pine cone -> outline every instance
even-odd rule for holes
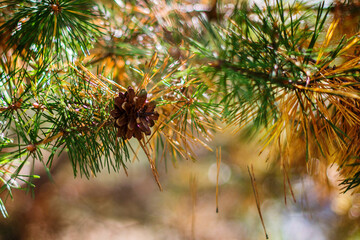
[[[151,132],[150,127],[154,126],[155,122],[158,118],[159,114],[154,110],[156,106],[156,102],[147,102],[147,92],[143,89],[137,95],[132,87],[128,87],[128,90],[124,93],[120,92],[118,97],[115,97],[114,102],[114,108],[111,112],[111,115],[115,120],[114,124],[117,129],[118,127],[117,137],[121,137],[124,139],[129,139],[133,137],[137,138],[140,141],[143,137],[143,133],[150,136]]]

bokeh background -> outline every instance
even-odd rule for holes
[[[14,192],[14,200],[8,199],[6,205],[10,216],[6,219],[0,218],[0,240],[22,239],[53,240],[78,239],[157,239],[241,239],[245,240],[265,239],[265,234],[258,211],[248,168],[253,167],[263,221],[270,239],[299,240],[351,240],[360,239],[360,194],[349,192],[343,194],[338,186],[340,179],[336,171],[336,165],[324,169],[317,159],[312,159],[307,169],[294,165],[288,173],[293,194],[276,160],[268,157],[268,148],[259,156],[261,147],[257,138],[250,139],[243,134],[231,134],[231,129],[216,135],[212,147],[222,149],[222,159],[220,167],[218,205],[219,212],[216,214],[216,182],[217,162],[216,153],[198,148],[198,160],[194,162],[182,160],[175,161],[169,160],[159,163],[160,181],[165,191],[160,192],[154,180],[146,157],[140,154],[128,166],[128,176],[123,172],[104,172],[95,178],[74,178],[71,165],[65,152],[60,155],[51,170],[52,180],[48,177],[41,164],[37,162],[36,173],[42,177],[35,181],[36,188],[28,193],[19,190]],[[331,14],[342,17],[338,34],[352,34],[358,30],[360,8],[358,2],[353,2],[351,7],[346,7],[337,1],[338,6]],[[209,4],[208,0],[200,4]]]
[[[299,174],[301,170],[293,170],[289,175],[296,203],[292,198],[289,188],[284,190],[283,174],[275,162],[267,159],[267,153],[259,154],[260,148],[257,139],[246,140],[242,137],[225,132],[216,136],[214,146],[223,148],[219,179],[219,212],[216,214],[216,153],[203,150],[198,151],[199,160],[195,162],[187,161],[170,162],[159,164],[160,178],[164,191],[160,192],[154,180],[146,158],[140,154],[128,167],[128,177],[124,172],[114,173],[104,172],[96,178],[87,179],[78,177],[74,179],[72,169],[65,153],[59,157],[52,171],[52,180],[38,167],[41,178],[37,180],[33,198],[31,193],[15,192],[13,201],[7,201],[9,218],[0,220],[0,239],[145,239],[266,239],[258,212],[251,182],[247,167],[253,165],[264,223],[270,239],[299,240],[312,239],[316,240],[335,239],[359,239],[360,195],[351,193],[341,194],[337,186],[337,175],[335,167],[327,169],[328,185],[321,184],[315,179],[317,172],[310,175]]]

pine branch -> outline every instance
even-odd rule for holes
[[[161,9],[147,1],[133,2],[123,6],[107,1],[102,4],[81,0],[1,1],[0,30],[0,70],[0,169],[1,191],[12,197],[12,189],[26,186],[33,187],[32,180],[38,176],[32,173],[27,176],[20,175],[21,169],[31,161],[42,161],[47,172],[51,168],[53,159],[63,151],[67,151],[75,175],[94,176],[103,169],[116,171],[125,170],[130,159],[129,147],[137,158],[136,146],[145,153],[156,182],[161,190],[161,179],[157,170],[158,164],[169,159],[175,164],[178,159],[196,160],[196,147],[201,146],[212,151],[209,145],[222,120],[229,126],[237,126],[235,132],[247,125],[264,132],[263,147],[280,144],[277,151],[283,154],[281,166],[289,166],[296,153],[291,150],[291,143],[304,148],[304,164],[315,156],[325,162],[336,161],[344,178],[345,191],[360,185],[359,160],[360,148],[357,143],[359,139],[359,59],[351,51],[359,42],[359,36],[337,40],[332,39],[339,23],[336,19],[325,32],[330,11],[322,4],[317,8],[297,4],[284,6],[282,0],[263,9],[255,5],[250,8],[245,4],[220,12],[221,2],[204,11],[189,11],[177,10],[164,2]],[[0,198],[0,211],[5,215],[4,201]],[[50,157],[44,160],[43,151],[50,151]]]
[[[3,8],[11,9],[7,21],[0,26],[0,35],[8,39],[7,44],[8,49],[12,48],[26,60],[36,60],[40,58],[43,62],[54,61],[57,57],[71,59],[76,57],[79,50],[86,54],[92,42],[100,33],[98,26],[91,22],[91,18],[99,17],[99,14],[95,14],[93,9],[95,5],[92,1],[76,0],[49,0],[36,2],[25,0],[18,0],[16,1],[4,1],[0,3],[4,4]]]
[[[210,36],[196,39],[192,37],[187,39],[193,51],[210,63],[202,66],[202,71],[214,81],[220,94],[223,111],[223,118],[231,125],[239,125],[239,130],[250,123],[255,129],[267,128],[263,142],[264,147],[281,142],[282,146],[279,152],[290,152],[290,142],[298,142],[297,147],[304,146],[307,161],[314,157],[322,158],[324,162],[338,162],[340,171],[347,180],[343,181],[348,190],[357,186],[359,180],[352,176],[358,175],[357,163],[349,167],[359,153],[358,147],[355,143],[359,132],[357,107],[360,95],[358,89],[358,57],[347,52],[360,42],[357,36],[348,39],[342,38],[337,44],[332,39],[337,23],[335,19],[325,36],[324,31],[325,24],[330,8],[326,10],[323,3],[316,10],[309,8],[299,15],[294,4],[286,10],[280,0],[273,6],[268,6],[264,11],[255,5],[250,12],[245,4],[238,11],[234,11],[229,20],[217,25],[203,21],[204,33]],[[339,62],[341,58],[345,58],[342,64],[335,66],[334,62]],[[296,157],[287,155],[283,157],[288,161]]]

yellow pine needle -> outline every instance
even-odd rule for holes
[[[318,133],[319,133],[318,129],[318,125],[316,120],[317,120],[315,116],[313,111],[310,111],[309,114],[310,115],[310,119],[308,119],[309,123],[311,120],[312,124],[312,125],[314,129],[315,138],[318,139],[319,139]],[[320,111],[326,118],[329,114],[326,110],[325,108],[326,113],[325,111],[324,113],[324,109],[321,109],[322,105],[321,101],[317,101],[319,100],[317,98],[316,101],[318,105],[317,105],[320,109]]]
[[[119,84],[109,79],[108,79],[101,75],[98,76],[102,79],[101,80],[108,82],[110,84],[111,84],[124,91],[127,91],[127,89]]]
[[[114,92],[103,82],[92,73],[86,68],[83,65],[79,63],[77,65],[89,76],[91,80],[95,81],[96,84],[100,86],[105,90],[112,96],[114,95]],[[73,69],[77,69],[75,67],[70,65]]]
[[[160,71],[166,67],[166,63],[168,62],[164,62],[164,64],[159,68],[157,68],[149,79],[149,81],[155,77]],[[156,65],[157,63],[159,60],[160,59],[156,59]],[[147,86],[147,83],[146,84]]]
[[[186,138],[182,136],[178,135],[176,135],[174,140],[172,137],[173,143],[177,145],[179,149],[186,152],[186,160],[190,160],[188,159],[194,160],[194,156],[196,155],[193,151],[190,145],[189,146],[189,141],[186,141]]]
[[[185,137],[186,137],[186,136],[174,127],[169,124],[165,122],[161,122],[173,131],[180,136]],[[191,137],[194,138],[196,137]],[[164,131],[163,129],[162,131]]]
[[[320,111],[322,115],[324,115],[326,119],[331,119],[331,115],[328,110],[326,106],[325,107],[322,101],[318,101],[320,100],[317,98],[316,99],[316,105]],[[314,112],[310,111],[310,114],[312,114],[312,117],[315,118],[313,115],[313,113]]]
[[[158,60],[157,56],[157,52],[155,52],[152,57],[150,61],[147,66],[148,68],[152,68],[152,67],[156,66],[157,60]]]
[[[196,121],[199,125],[204,126],[205,126],[209,129],[212,129],[221,131],[223,129],[219,126],[217,126],[217,125],[213,119],[212,120],[211,118],[212,122],[205,121],[200,119],[194,119],[194,121]]]
[[[345,52],[350,48],[356,44],[360,41],[360,37],[355,37],[350,43],[339,52],[339,56],[340,55]]]
[[[347,61],[346,61],[339,66],[335,69],[332,71],[336,73],[336,71],[340,71],[353,70],[354,68],[356,69],[360,68],[359,62],[360,60],[360,56],[358,57],[354,57],[354,58]],[[331,73],[332,76],[335,73]]]
[[[266,136],[268,139],[265,143],[260,151],[259,156],[272,141],[273,140],[280,136],[281,133],[284,125],[284,118],[282,115],[271,127],[266,130],[265,134],[261,137],[259,141],[262,142]]]
[[[81,76],[84,75],[76,68],[70,64],[69,66],[74,69],[75,72],[84,79],[90,83],[92,84],[89,86],[95,90],[96,88],[92,85],[95,85],[97,88],[98,86],[99,85],[94,82],[92,81],[91,80],[88,76],[83,76],[85,77]],[[66,87],[66,85],[71,85],[67,82],[63,81],[62,83],[65,85],[62,87]],[[66,89],[69,90],[69,88]]]
[[[332,22],[328,30],[322,45],[319,52],[316,62],[317,65],[320,61],[323,54],[325,48],[327,48],[334,33],[334,31],[336,28],[339,22],[339,19],[336,19],[336,20]]]
[[[73,10],[65,9],[65,11],[70,12],[74,14],[79,15],[86,17],[89,17],[89,15],[76,11]]]
[[[332,62],[327,62],[318,72],[322,73],[322,75],[326,76],[331,75],[338,74],[345,71],[350,70],[355,70],[360,68],[359,62],[360,58],[360,57],[352,56],[351,55],[352,59],[346,61],[339,66],[334,69],[330,70],[325,68],[327,68],[330,64]],[[355,37],[352,42],[351,42],[344,48],[338,53],[339,56],[355,44],[359,42],[360,40],[360,38],[359,37]],[[315,77],[314,80],[319,79],[319,77]]]
[[[351,110],[350,110],[346,107],[344,107],[344,105],[347,106],[352,107],[350,108],[356,109],[356,105],[352,104],[344,99],[342,102],[343,102],[343,104],[339,104],[337,98],[333,98],[332,95],[330,98],[329,96],[329,101],[333,104],[340,113],[339,116],[344,116],[347,122],[352,126],[360,125],[360,119],[358,115]]]
[[[325,42],[324,40],[325,44],[324,47],[327,47],[329,45],[330,41],[331,40],[335,30],[338,24],[340,19],[336,19],[336,20],[332,22],[325,37]]]
[[[346,92],[337,90],[329,89],[318,88],[312,87],[307,87],[300,85],[295,84],[294,86],[299,89],[310,91],[312,92],[323,93],[335,95],[352,98],[360,100],[360,95],[353,93]]]
[[[53,37],[51,45],[51,49],[52,48],[55,41],[55,37],[57,28],[57,14],[54,14],[54,26]]]
[[[198,138],[199,137],[194,136],[188,132],[185,132],[185,135],[180,131],[173,127],[169,124],[165,122],[162,122],[162,124],[166,125],[168,127],[178,134],[181,137],[185,139],[191,139],[194,143],[196,142],[202,145],[203,147],[212,152],[214,150],[204,142]]]
[[[160,72],[163,72],[165,69],[169,61],[169,58],[171,57],[167,56],[164,60],[162,66],[159,68]]]
[[[139,84],[139,88],[136,90],[139,91],[141,89],[145,89],[149,82],[151,81],[152,77],[149,77],[149,72],[146,72],[143,78],[141,83]],[[157,62],[158,64],[159,59],[157,57],[157,52],[155,52],[152,57],[150,61],[146,66],[147,69],[148,67],[148,71],[151,71],[154,67],[155,69]],[[155,72],[160,70],[158,69]],[[154,73],[153,77],[155,75]]]
[[[191,133],[187,132],[186,131],[186,135],[195,143],[198,143],[208,150],[208,151],[213,152],[213,149],[203,141],[201,140],[197,137],[192,135]]]
[[[151,92],[157,87],[158,87],[159,84],[162,84],[163,81],[167,79],[173,74],[177,71],[178,71],[178,68],[179,68],[187,62],[187,60],[185,60],[181,61],[181,62],[177,68],[174,69],[164,77],[163,76],[162,80],[155,84],[149,91],[150,92]],[[150,100],[155,99],[157,98],[154,97]],[[180,88],[184,86],[179,86],[181,87],[177,87]],[[170,91],[170,89],[167,90]],[[163,91],[162,94],[164,94]]]
[[[116,63],[110,58],[107,58],[105,63],[103,65],[104,76],[105,74],[106,76],[109,75],[109,74],[113,69],[114,68]]]
[[[175,142],[170,136],[163,131],[161,131],[164,136],[165,136],[167,141],[169,142],[173,149],[173,155],[175,156],[177,155],[175,151],[175,150],[180,153],[181,156],[185,159],[189,159],[189,157],[183,153],[184,151],[181,151],[184,149],[180,146],[176,146],[180,143]],[[188,154],[188,153],[186,150],[185,153]]]

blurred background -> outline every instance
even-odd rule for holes
[[[260,147],[255,138],[248,142],[238,136],[233,136],[227,132],[216,136],[214,146],[222,146],[222,158],[219,177],[218,213],[216,213],[216,153],[207,151],[198,152],[199,158],[197,162],[179,161],[174,165],[168,160],[166,169],[165,164],[159,164],[160,180],[165,191],[159,191],[145,157],[140,154],[139,159],[128,165],[128,176],[123,172],[109,174],[105,171],[99,177],[88,179],[79,177],[74,179],[72,169],[65,153],[58,159],[52,171],[52,182],[39,165],[38,172],[42,177],[35,182],[34,199],[31,193],[15,192],[14,201],[8,200],[7,205],[9,217],[0,221],[0,239],[156,239],[266,239],[258,212],[251,182],[247,167],[252,165],[254,172],[264,223],[270,239],[298,240],[311,239],[317,240],[328,239],[360,239],[359,219],[360,213],[360,194],[340,194],[335,167],[327,169],[327,188],[316,179],[316,172],[312,176],[301,174],[299,169],[289,172],[291,184],[296,202],[294,202],[288,187],[284,190],[283,174],[277,165],[266,159],[266,152],[259,156]]]
[[[343,195],[338,185],[340,179],[336,171],[337,165],[324,168],[317,159],[312,159],[307,170],[295,165],[288,173],[289,177],[288,181],[276,162],[268,158],[267,149],[259,156],[261,147],[258,143],[258,139],[248,139],[241,134],[233,135],[226,131],[215,136],[212,147],[222,149],[219,179],[218,212],[216,214],[216,188],[217,160],[215,152],[199,149],[197,162],[181,160],[174,163],[170,160],[159,164],[160,181],[164,190],[160,192],[152,176],[146,156],[140,155],[127,165],[128,176],[123,172],[104,172],[95,178],[74,178],[72,167],[65,152],[57,159],[51,171],[52,179],[49,179],[41,164],[35,168],[40,178],[33,183],[37,186],[33,192],[14,191],[14,200],[8,199],[6,204],[9,215],[7,219],[0,218],[0,240],[31,239],[65,239],[185,239],[265,239],[265,233],[258,210],[248,167],[252,166],[263,220],[269,239],[314,240],[351,240],[360,239],[360,194],[348,192]],[[358,29],[360,7],[358,2],[352,2],[350,6],[337,2],[332,14],[342,18],[338,34],[354,34]],[[201,4],[212,6],[212,1],[201,1]],[[319,172],[326,172],[325,176]]]

